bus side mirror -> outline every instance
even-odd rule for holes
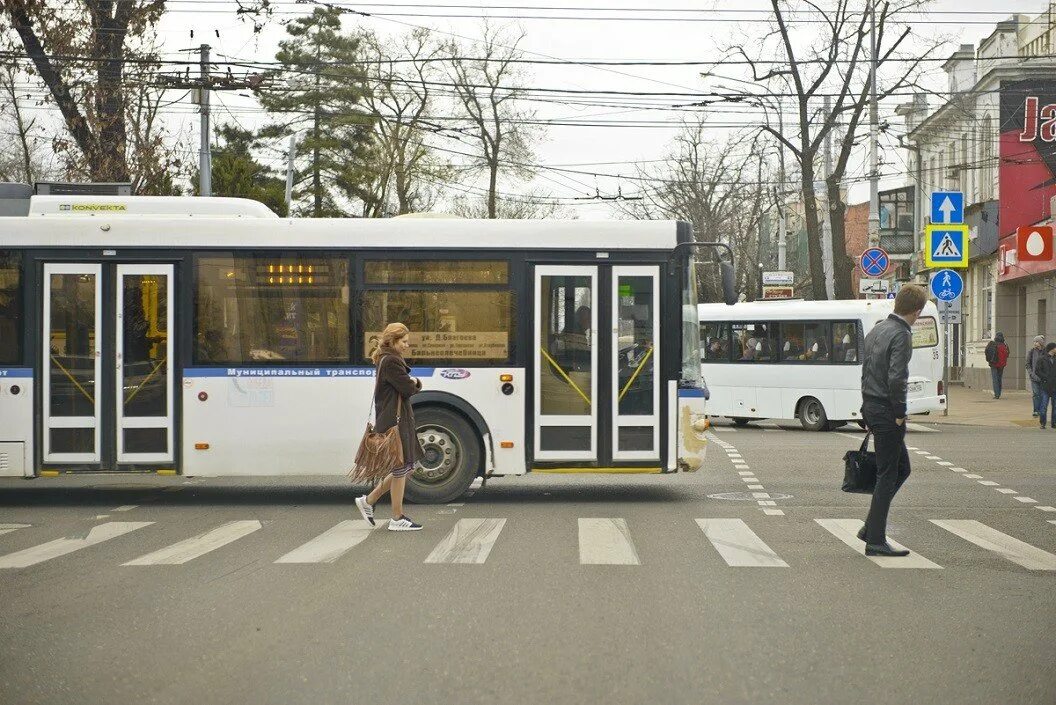
[[[720,262],[720,268],[722,285],[724,302],[728,305],[734,305],[738,300],[738,294],[736,290],[736,284],[735,269],[733,264],[726,262]]]

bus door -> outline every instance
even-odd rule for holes
[[[537,266],[535,270],[534,363],[534,459],[543,463],[567,461],[584,465],[659,468],[660,448],[659,317],[659,266]]]
[[[47,263],[43,264],[43,334],[40,348],[42,380],[41,442],[43,463],[108,470],[148,463],[153,466],[174,464],[174,368],[173,339],[169,334],[173,319],[173,264]]]

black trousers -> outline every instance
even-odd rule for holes
[[[910,474],[910,459],[905,443],[906,425],[896,423],[893,409],[888,402],[865,397],[862,409],[864,419],[874,438],[877,466],[877,480],[866,522],[866,542],[870,544],[883,544],[886,540],[887,518],[892,500]]]

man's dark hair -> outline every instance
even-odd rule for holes
[[[924,307],[927,301],[927,295],[924,289],[918,285],[908,284],[903,284],[895,298],[894,313],[900,315],[906,315],[920,312]]]

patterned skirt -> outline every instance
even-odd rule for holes
[[[394,469],[391,473],[394,478],[401,478],[406,476],[412,473],[415,467],[416,463],[412,462],[401,467]]]

